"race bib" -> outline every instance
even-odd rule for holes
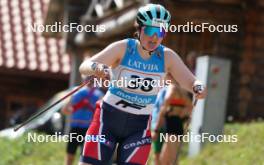
[[[149,74],[136,71],[127,69],[122,69],[117,79],[123,83],[121,88],[125,91],[132,93],[147,95],[156,95],[163,84],[162,83],[162,79],[160,75],[154,74]]]

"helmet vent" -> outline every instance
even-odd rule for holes
[[[140,13],[138,13],[138,16],[141,20],[146,21],[147,21],[145,17]]]
[[[153,18],[153,17],[150,11],[145,12],[147,13],[151,21]]]
[[[168,14],[169,13],[165,12],[164,19],[166,20],[168,16]]]
[[[160,9],[161,8],[157,7],[157,18],[160,18]]]

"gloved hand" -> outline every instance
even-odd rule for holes
[[[196,80],[193,84],[193,91],[196,99],[201,99],[205,98],[207,94],[207,90],[205,86],[198,80]]]

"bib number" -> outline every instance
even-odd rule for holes
[[[143,94],[154,95],[157,93],[158,93],[159,87],[157,86],[159,80],[160,82],[161,78],[159,75],[151,74],[147,74],[139,72],[132,71],[127,69],[123,69],[125,70],[122,70],[120,75],[118,79],[126,78],[127,80],[127,82],[124,88],[123,89],[130,92],[139,94]]]
[[[152,78],[148,78],[148,77],[143,79],[136,75],[131,75],[130,80],[128,84],[127,88],[132,89],[139,89],[145,92],[150,92],[153,88],[153,80]]]

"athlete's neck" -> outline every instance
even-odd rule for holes
[[[142,44],[141,46],[138,40],[137,42],[137,49],[139,53],[142,58],[147,60],[148,59],[151,57],[151,52],[147,50],[145,50],[142,46]]]

